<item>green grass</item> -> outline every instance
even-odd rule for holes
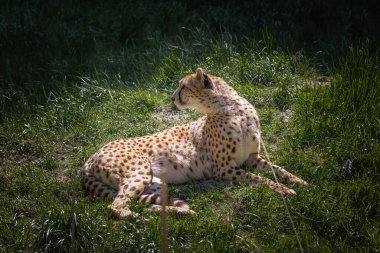
[[[1,73],[0,128],[0,252],[66,252],[70,249],[72,214],[75,210],[75,252],[157,252],[160,248],[159,215],[146,212],[142,204],[133,201],[131,209],[142,214],[136,219],[115,220],[107,208],[110,201],[86,197],[79,182],[79,172],[86,159],[109,140],[150,134],[198,118],[200,114],[193,111],[176,111],[170,99],[179,79],[200,66],[215,75],[225,78],[238,92],[255,106],[261,119],[263,138],[271,160],[311,183],[308,187],[293,186],[299,195],[285,199],[305,252],[376,252],[380,250],[379,174],[380,162],[380,59],[373,42],[359,43],[347,36],[361,18],[343,22],[343,27],[319,28],[326,36],[325,40],[305,31],[313,25],[302,27],[287,14],[281,14],[278,20],[292,24],[293,30],[279,22],[270,23],[272,15],[285,6],[273,3],[268,13],[259,12],[269,6],[258,4],[239,9],[227,1],[218,8],[216,4],[206,5],[203,10],[212,15],[204,15],[191,3],[171,1],[167,6],[148,2],[116,4],[99,4],[80,15],[89,4],[83,2],[74,9],[68,2],[56,7],[53,2],[43,6],[37,2],[23,6],[6,5],[0,28],[6,38],[1,46],[14,49],[2,55],[1,62],[7,71]],[[169,215],[169,252],[301,252],[281,197],[265,187],[233,186],[217,181],[207,181],[169,187],[171,195],[187,200],[197,213],[194,217]],[[296,6],[304,16],[318,8],[305,2]],[[72,184],[75,177],[76,205],[72,207]],[[50,37],[39,31],[49,22]],[[123,18],[123,12],[135,7],[134,15]],[[313,46],[304,46],[309,39],[319,39]],[[348,160],[352,162],[351,171],[342,169]],[[131,24],[142,24],[141,30],[133,30]],[[15,16],[23,17],[27,22],[21,25]],[[331,82],[317,81],[326,74]],[[230,24],[237,14],[242,14],[235,24]],[[333,61],[329,60],[333,50],[338,55]],[[177,15],[170,14],[173,7],[179,9]],[[150,22],[142,22],[148,13]],[[343,11],[334,18],[341,20]],[[152,9],[145,8],[149,3],[154,5]],[[364,34],[371,38],[372,30]],[[338,43],[340,36],[347,38]],[[218,21],[222,29],[216,29]],[[263,173],[270,178],[272,173]]]

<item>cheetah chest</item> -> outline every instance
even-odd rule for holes
[[[254,138],[253,137],[243,134],[242,139],[236,146],[236,152],[234,156],[234,159],[237,165],[239,166],[243,164],[248,158],[250,154],[255,153],[257,152],[257,148],[258,146],[257,142],[252,140]]]
[[[228,160],[233,160],[236,166],[242,165],[248,158],[250,154],[258,152],[259,142],[259,136],[257,128],[250,125],[246,124],[246,119],[238,118],[229,118],[227,122],[225,118],[223,122],[228,124],[218,124],[218,128],[215,132],[221,132],[220,136],[214,134],[210,136],[211,140],[212,138],[219,137],[212,142],[216,143],[209,148],[214,149],[218,142],[222,147],[220,148],[222,152],[218,155],[219,150],[214,151],[218,154],[214,155],[214,159],[219,161],[224,159],[224,156],[227,156]]]

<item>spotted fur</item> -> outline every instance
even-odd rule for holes
[[[91,195],[106,197],[113,199],[110,209],[119,217],[129,216],[131,212],[128,207],[128,203],[132,197],[144,203],[152,203],[151,210],[159,209],[161,201],[159,194],[161,184],[160,175],[163,169],[167,169],[167,179],[169,184],[180,184],[188,181],[218,177],[227,180],[237,182],[245,181],[252,185],[266,184],[275,191],[281,194],[295,194],[294,190],[288,188],[284,185],[246,171],[245,168],[256,167],[262,170],[272,168],[280,178],[291,183],[307,184],[306,182],[276,165],[272,165],[260,157],[260,128],[259,119],[253,106],[245,99],[239,96],[236,91],[221,78],[208,74],[199,67],[195,73],[187,76],[180,80],[179,86],[173,95],[172,100],[179,109],[193,108],[206,115],[191,123],[175,127],[152,135],[110,142],[89,158],[82,169],[84,186]],[[170,198],[168,202],[168,209],[180,213],[194,213],[183,200]]]

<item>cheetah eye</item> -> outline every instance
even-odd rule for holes
[[[180,93],[184,92],[183,91],[187,89],[188,88],[184,85],[182,85],[180,89]]]

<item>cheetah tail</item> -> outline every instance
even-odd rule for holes
[[[86,192],[90,195],[96,197],[100,197],[110,199],[114,198],[116,195],[116,190],[111,187],[110,186],[105,184],[101,181],[99,180],[93,175],[89,173],[84,172],[82,175],[82,184],[84,187]]]
[[[152,194],[142,194],[139,199],[139,202],[144,203],[148,203],[152,204],[161,205],[161,198],[159,194],[155,193],[150,193]],[[168,202],[168,206],[180,207],[181,208],[190,210],[190,209],[187,203],[184,201],[177,198],[169,198],[167,204]]]

